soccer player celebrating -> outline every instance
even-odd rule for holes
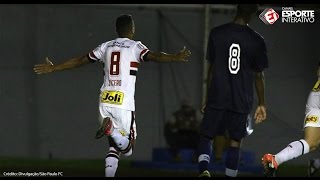
[[[271,154],[265,154],[262,158],[262,163],[264,167],[264,175],[268,177],[275,177],[278,166],[283,163],[315,150],[318,148],[320,141],[320,63],[319,61],[317,73],[318,79],[309,95],[306,105],[305,115],[304,122],[304,138],[290,143],[288,146],[275,155]],[[315,167],[320,166],[319,161],[314,164],[316,162],[311,161],[309,174],[312,175],[316,171]]]
[[[207,98],[205,104],[204,115],[200,131],[199,154],[198,160],[199,164],[199,172],[201,177],[211,177],[208,167],[212,150],[212,140],[217,136],[222,136],[228,134],[230,141],[226,158],[226,165],[225,175],[228,177],[237,177],[242,139],[248,134],[247,130],[248,118],[253,106],[253,87],[255,82],[256,91],[258,96],[258,105],[255,112],[255,122],[260,123],[266,119],[266,110],[264,88],[264,77],[263,70],[268,67],[268,62],[266,46],[263,38],[256,32],[250,28],[248,24],[252,16],[258,11],[258,4],[239,4],[237,7],[237,13],[233,22],[222,25],[213,29],[210,34],[208,42],[207,53],[207,59],[209,62]]]
[[[106,135],[109,143],[109,151],[106,156],[105,175],[108,177],[114,177],[117,169],[120,155],[131,156],[137,134],[136,130],[135,115],[135,99],[134,101],[136,76],[139,63],[144,61],[167,62],[185,62],[192,53],[185,48],[175,54],[169,54],[162,52],[152,52],[143,44],[139,41],[133,40],[135,29],[134,21],[131,15],[122,15],[117,18],[116,25],[116,30],[119,37],[115,39],[102,44],[89,53],[80,57],[67,60],[63,63],[55,65],[47,58],[47,63],[35,65],[34,70],[37,74],[41,74],[48,73],[75,68],[94,62],[100,62],[104,63],[104,82],[101,88],[99,110],[103,119],[99,128],[96,134],[96,140]]]

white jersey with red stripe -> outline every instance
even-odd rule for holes
[[[138,70],[138,64],[142,61],[145,54],[149,51],[148,48],[139,41],[131,40],[127,38],[118,38],[113,40],[103,43],[91,52],[88,55],[91,60],[102,62],[104,63],[104,83],[101,88],[100,101],[100,105],[104,106],[113,107],[124,109],[132,111],[135,111],[135,98],[134,100],[135,90],[136,74]]]

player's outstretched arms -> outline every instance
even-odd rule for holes
[[[50,73],[52,72],[64,70],[70,69],[82,66],[83,65],[91,63],[91,62],[87,56],[87,55],[77,58],[73,58],[68,60],[63,63],[55,65],[46,57],[46,63],[42,64],[36,64],[33,69],[35,73],[40,74]]]
[[[164,52],[151,52],[147,53],[146,58],[148,60],[158,62],[186,62],[190,55],[191,55],[191,51],[186,49],[186,47],[184,47],[181,51],[175,54],[168,54]]]
[[[265,87],[264,76],[263,72],[257,72],[255,75],[255,86],[258,98],[259,103],[254,115],[255,121],[256,124],[260,123],[265,120],[267,115],[266,113],[265,96]]]

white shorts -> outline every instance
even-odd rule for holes
[[[309,127],[320,127],[320,110],[318,109],[309,109],[307,113],[306,111],[306,115],[304,121],[304,128]]]
[[[99,105],[99,108],[100,114],[102,118],[99,118],[100,124],[101,124],[103,119],[107,117],[108,117],[112,120],[114,128],[114,130],[118,130],[123,136],[127,136],[129,139],[133,139],[132,138],[136,139],[137,134],[136,129],[135,117],[135,113],[136,112],[123,109],[105,106]]]

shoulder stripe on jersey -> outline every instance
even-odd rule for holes
[[[137,72],[136,70],[130,70],[130,75],[136,76]]]
[[[139,64],[138,62],[130,62],[130,67],[138,68]]]
[[[99,60],[94,54],[92,50],[88,55],[88,56],[91,60],[95,60],[95,61]]]
[[[140,61],[144,61],[143,58],[145,54],[150,50],[147,49],[145,49],[141,51],[140,56]]]

